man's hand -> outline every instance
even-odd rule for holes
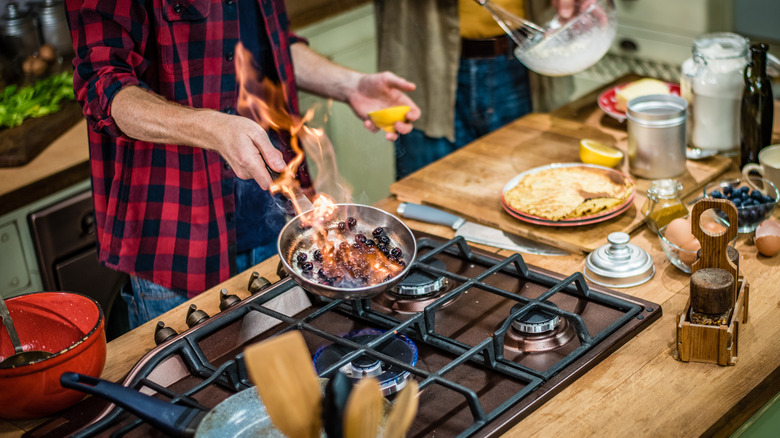
[[[389,72],[362,75],[353,92],[348,95],[348,103],[352,106],[353,110],[364,122],[364,126],[373,132],[377,132],[379,128],[374,125],[367,116],[369,112],[393,106],[406,105],[410,107],[410,111],[406,115],[406,122],[396,122],[394,127],[397,132],[387,132],[385,136],[388,140],[393,141],[401,134],[407,134],[413,129],[412,122],[420,118],[420,109],[409,97],[406,93],[415,90],[414,84]]]
[[[597,0],[552,0],[552,5],[557,11],[560,16],[565,19],[572,18],[575,14],[584,10]]]
[[[242,116],[228,115],[213,111],[214,123],[212,123],[210,147],[205,147],[216,150],[227,162],[239,178],[246,179],[254,179],[263,190],[268,190],[273,181],[273,177],[268,172],[266,165],[274,172],[280,173],[285,169],[285,164],[282,154],[272,144],[266,132],[255,121]]]

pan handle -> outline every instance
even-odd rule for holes
[[[136,415],[167,435],[179,437],[193,437],[199,424],[207,412],[169,403],[141,393],[133,389],[101,379],[81,374],[70,372],[66,372],[61,375],[60,382],[63,387],[76,390],[101,397],[122,407]]]

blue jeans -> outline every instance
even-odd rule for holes
[[[120,294],[127,305],[129,328],[133,329],[155,318],[188,300],[186,292],[169,289],[137,276],[130,276],[130,281],[121,289]],[[242,272],[276,254],[276,240],[268,244],[237,254],[236,263],[238,272]]]
[[[455,116],[455,141],[452,142],[445,138],[434,138],[426,136],[424,132],[415,129],[409,134],[400,136],[395,144],[396,152],[396,178],[400,179],[432,162],[530,112],[531,108],[531,93],[527,69],[511,54],[491,58],[477,59],[461,59],[458,71]]]

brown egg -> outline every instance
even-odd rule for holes
[[[678,218],[671,221],[666,227],[665,236],[668,241],[674,245],[682,248],[684,245],[696,239],[691,232],[691,226],[687,219],[682,218]]]
[[[754,243],[759,253],[770,258],[780,252],[780,223],[772,219],[769,219],[759,224],[755,232]]]
[[[696,261],[697,257],[697,253],[701,247],[699,241],[694,238],[694,239],[686,243],[680,248],[685,251],[680,251],[680,260],[687,265],[690,266]]]
[[[43,59],[35,57],[37,58],[33,58],[31,66],[31,73],[35,76],[40,76],[44,74],[48,68],[48,64]]]
[[[716,221],[713,217],[703,214],[700,218],[700,227],[703,229],[708,231],[713,234],[718,235],[723,232],[727,229],[724,225]]]
[[[39,49],[39,57],[45,61],[50,62],[54,61],[57,57],[56,51],[53,46],[47,44],[43,44]]]

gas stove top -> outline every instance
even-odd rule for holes
[[[437,436],[460,437],[500,435],[662,315],[659,305],[587,283],[580,272],[566,276],[525,264],[519,253],[504,258],[470,247],[462,237],[447,241],[417,234],[418,257],[409,276],[392,291],[368,300],[354,301],[334,300],[306,293],[290,277],[262,289],[242,301],[223,290],[223,312],[209,318],[194,311],[189,316],[194,327],[181,334],[168,333],[160,322],[157,337],[160,345],[141,359],[122,384],[163,399],[208,410],[234,393],[251,386],[243,361],[243,347],[284,331],[300,330],[307,341],[316,371],[325,379],[341,371],[356,380],[364,375],[378,377],[388,400],[412,378],[420,384],[419,410],[409,432],[410,437]],[[93,397],[27,434],[31,436],[164,436],[133,415]]]

